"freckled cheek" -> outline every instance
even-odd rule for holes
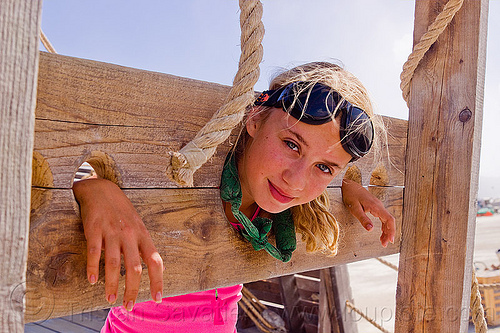
[[[310,201],[316,198],[323,193],[323,192],[327,187],[329,183],[325,182],[318,181],[318,179],[314,180],[308,184],[309,192],[308,190],[309,201]]]

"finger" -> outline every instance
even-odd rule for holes
[[[382,234],[380,240],[383,246],[387,246],[389,242],[394,243],[395,234],[396,230],[395,223],[395,219],[387,210],[382,204],[373,207],[370,211],[371,214],[377,217],[381,220],[382,224]]]
[[[156,250],[150,238],[144,242],[141,247],[141,251],[142,257],[148,268],[148,273],[150,281],[150,288],[152,299],[156,301],[157,303],[161,303],[162,299],[163,291],[163,273],[164,269],[163,265],[163,261],[160,255]]]
[[[120,246],[119,242],[114,239],[114,237],[109,237],[105,239],[105,289],[106,297],[107,301],[111,304],[115,303],[117,298],[118,284],[120,274],[121,262],[121,255]]]
[[[101,255],[102,245],[102,237],[99,233],[99,235],[89,235],[87,238],[87,279],[92,285],[96,283],[99,275],[99,263]]]
[[[125,279],[125,291],[123,299],[123,305],[128,311],[132,311],[134,305],[138,294],[140,282],[141,278],[142,268],[138,245],[136,241],[130,241],[125,243],[123,250],[124,254],[124,260],[126,272]]]
[[[370,219],[365,213],[364,209],[363,208],[359,202],[354,202],[356,203],[350,204],[348,205],[352,215],[355,216],[367,231],[371,231],[373,229],[373,225]]]

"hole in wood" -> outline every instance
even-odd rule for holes
[[[76,173],[73,181],[75,182],[91,178],[97,178],[97,174],[93,168],[88,162],[84,162],[78,169]]]
[[[389,178],[387,170],[383,164],[378,164],[376,168],[372,172],[370,180],[370,185],[374,185],[369,187],[369,191],[380,200],[384,201],[386,191],[386,187],[389,183]]]
[[[78,181],[89,178],[101,178],[109,180],[113,182],[119,186],[121,186],[121,177],[116,169],[116,165],[113,159],[107,154],[103,152],[97,151],[92,151],[86,159],[86,162],[82,163],[75,174],[74,181]]]
[[[355,165],[352,165],[352,166],[348,168],[344,175],[344,179],[352,180],[353,181],[359,184],[362,184],[362,177],[360,169]]]
[[[34,151],[33,155],[32,170],[32,186],[39,187],[53,187],[54,185],[52,172],[47,161],[45,159],[40,153]]]

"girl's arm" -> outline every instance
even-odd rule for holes
[[[366,214],[366,213],[370,213],[381,220],[382,224],[382,234],[380,239],[382,246],[386,247],[389,242],[394,243],[394,239],[396,230],[395,223],[395,219],[387,210],[381,201],[359,184],[349,179],[344,179],[342,182],[342,194],[344,203],[351,213],[354,216],[358,219],[366,230],[371,231],[373,228],[373,224]]]
[[[99,275],[99,263],[101,255],[101,250],[104,250],[105,259],[105,286],[106,298],[110,304],[116,303],[122,255],[123,254],[126,272],[123,304],[130,312],[137,298],[142,269],[141,257],[148,267],[152,299],[160,303],[162,297],[163,281],[163,262],[153,243],[148,231],[132,204],[119,187],[112,182],[104,179],[89,179],[74,183],[73,189],[74,195],[80,206],[80,210],[87,242],[87,278],[91,284],[96,283]]]

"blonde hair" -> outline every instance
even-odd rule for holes
[[[338,65],[326,62],[311,62],[285,71],[273,78],[270,84],[270,89],[275,90],[294,82],[301,81],[307,82],[312,86],[316,83],[320,83],[330,87],[337,92],[346,100],[352,104],[364,110],[371,118],[375,128],[375,135],[382,126],[374,115],[372,104],[367,91],[358,78]],[[319,251],[332,256],[337,254],[339,239],[339,226],[337,221],[330,211],[330,201],[326,189],[320,196],[310,202],[300,205],[291,208],[296,231],[302,235],[302,239],[306,244],[306,251],[311,252]],[[378,149],[378,141],[375,137],[372,149]],[[245,145],[245,140],[241,144]]]

